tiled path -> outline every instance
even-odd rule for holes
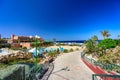
[[[56,59],[54,62],[54,69],[48,80],[92,80],[92,74],[94,74],[82,61],[80,55],[80,51],[75,52],[67,53],[66,53],[62,55],[57,58]]]

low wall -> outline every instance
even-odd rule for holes
[[[54,64],[52,63],[50,63],[50,65],[47,72],[46,72],[41,80],[48,80],[49,77],[54,68]]]

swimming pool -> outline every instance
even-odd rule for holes
[[[58,47],[60,48],[38,48],[37,50],[37,54],[43,54],[45,52],[50,52],[58,50],[60,51],[64,51],[64,48],[62,47]],[[34,48],[30,50],[27,52],[32,52],[35,57],[36,53],[36,49]]]
[[[5,55],[12,54],[6,51],[0,50],[0,57],[1,55]]]

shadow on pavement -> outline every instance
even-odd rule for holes
[[[66,65],[66,67],[54,72],[52,74],[65,70],[63,71],[70,71],[70,70]]]

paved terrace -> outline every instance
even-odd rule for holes
[[[56,59],[54,62],[54,69],[48,80],[92,80],[92,74],[94,74],[82,61],[80,55],[80,51],[75,52],[67,53],[66,53],[62,55],[57,58]]]

